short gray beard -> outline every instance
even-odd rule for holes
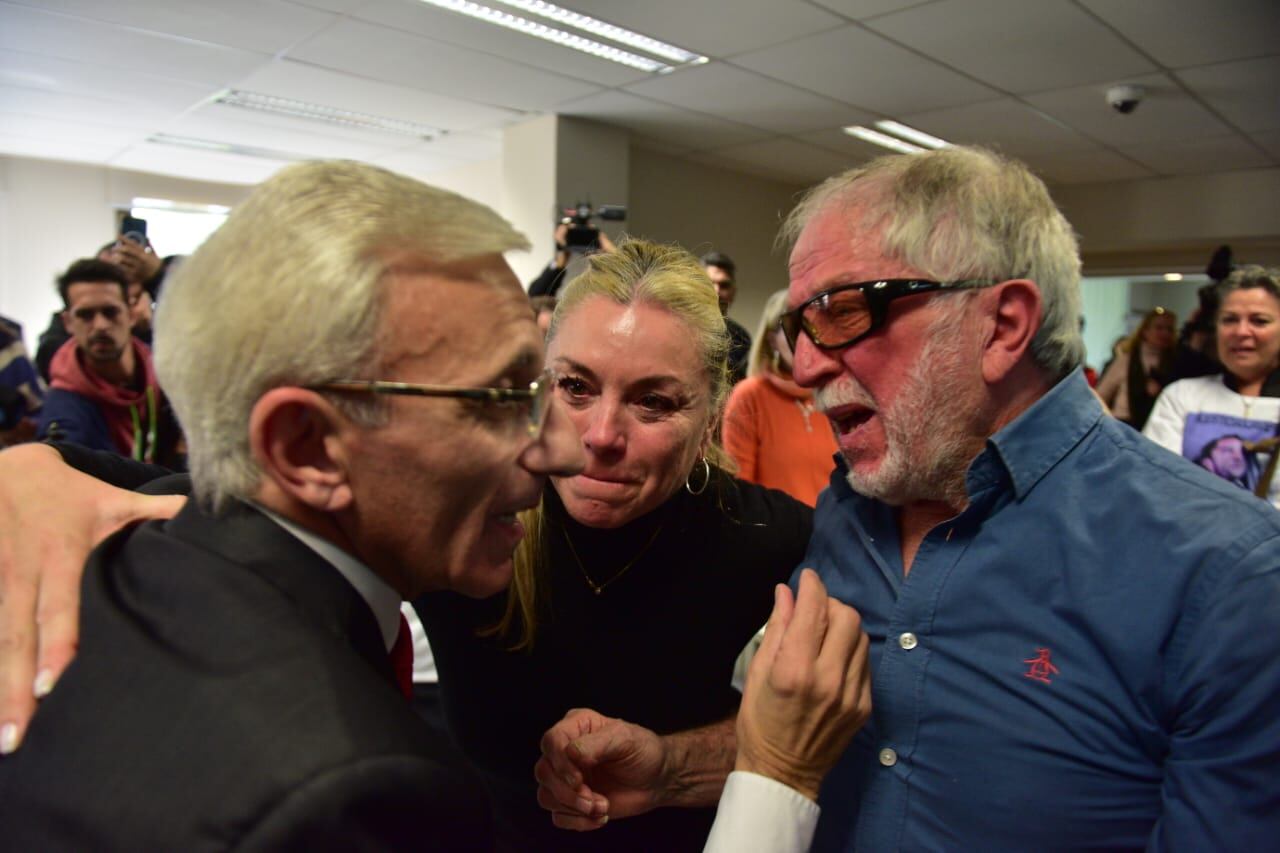
[[[891,409],[878,411],[885,434],[886,450],[878,468],[870,474],[855,472],[851,459],[846,478],[855,492],[893,506],[925,501],[940,501],[958,509],[967,503],[966,475],[973,456],[974,430],[977,402],[964,399],[961,361],[965,352],[962,324],[963,311],[951,310],[929,326],[928,340],[903,380],[903,385]],[[874,409],[871,395],[851,376],[845,375],[814,393],[817,409],[824,411],[853,402]]]

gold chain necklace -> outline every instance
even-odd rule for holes
[[[611,585],[622,577],[644,556],[654,543],[663,529],[663,524],[659,524],[649,539],[636,555],[610,578],[602,583],[596,583],[587,572],[584,564],[578,554],[570,536],[567,527],[561,528],[572,555],[586,583],[595,595],[599,596]]]

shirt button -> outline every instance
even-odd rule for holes
[[[917,647],[918,643],[918,638],[914,633],[908,632],[903,632],[899,638],[899,643],[901,648],[909,651]]]
[[[879,751],[879,760],[882,765],[886,767],[891,767],[896,764],[898,758],[895,750],[891,748],[885,748]]]

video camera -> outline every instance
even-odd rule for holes
[[[584,252],[600,248],[599,229],[591,222],[596,218],[607,221],[621,221],[626,219],[627,207],[620,205],[601,205],[597,208],[593,208],[590,202],[584,203],[579,202],[574,207],[562,209],[564,216],[559,223],[569,226],[566,241],[566,248],[571,252]]]

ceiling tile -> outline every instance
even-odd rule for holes
[[[515,110],[493,107],[410,88],[352,76],[327,69],[288,60],[268,64],[239,82],[238,88],[384,117],[423,123],[443,129],[458,130],[499,125],[521,118],[523,114]]]
[[[922,0],[813,0],[818,5],[854,20],[860,21],[880,15],[894,12],[922,4]]]
[[[599,87],[548,72],[439,42],[354,20],[345,20],[289,52],[290,57],[345,72],[373,78],[451,97],[519,110],[542,111],[561,101],[598,91]]]
[[[151,143],[141,143],[130,148],[109,161],[112,167],[207,181],[211,175],[216,175],[218,182],[236,184],[258,184],[288,164],[283,162],[224,153],[198,151]]]
[[[1154,71],[1154,65],[1098,21],[1067,0],[943,0],[871,20],[866,26],[1006,92],[1027,93]]]
[[[215,91],[216,87],[173,80],[109,65],[66,60],[13,50],[0,50],[0,85],[10,86],[73,96],[93,96],[115,104],[125,104],[150,110],[183,110],[198,103]]]
[[[106,125],[87,120],[56,118],[18,113],[0,109],[0,127],[6,135],[31,138],[43,138],[53,140],[81,140],[93,146],[113,146],[117,149],[145,138],[146,132],[137,128]]]
[[[889,116],[994,98],[998,93],[987,87],[856,26],[845,26],[838,29],[735,57],[732,63],[864,109]]]
[[[626,91],[777,133],[799,132],[864,121],[868,114],[827,98],[806,92],[754,73],[716,62],[704,66],[681,70],[626,87]]]
[[[343,14],[351,13],[359,9],[374,5],[383,5],[400,2],[400,0],[286,0],[290,4]]]
[[[1081,87],[1029,96],[1025,100],[1046,113],[1100,142],[1117,147],[1147,143],[1159,143],[1168,139],[1221,136],[1230,133],[1231,129],[1183,91],[1176,83],[1164,75],[1150,75],[1123,81],[1142,85],[1146,90],[1145,98],[1133,113],[1126,115],[1119,114],[1107,105],[1105,94],[1109,84]]]
[[[1077,0],[1164,66],[1178,68],[1246,57],[1276,54],[1280,38],[1280,10],[1274,0]]]
[[[953,143],[989,145],[1015,157],[1033,152],[1082,150],[1096,147],[1095,143],[1068,127],[1011,98],[997,100],[948,109],[925,112],[903,117],[905,123]]]
[[[127,71],[136,71],[168,78],[222,86],[229,85],[267,60],[265,55],[177,38],[146,33],[122,27],[0,3],[0,48],[39,54],[69,60],[101,64]]]
[[[856,162],[846,158],[829,150],[791,139],[774,139],[756,143],[715,150],[714,155],[719,162],[738,168],[748,168],[794,182],[813,183],[844,171]]]
[[[172,113],[146,103],[113,98],[109,96],[87,96],[0,85],[0,112],[56,119],[72,116],[87,123],[143,131],[170,118]]]
[[[360,6],[354,13],[354,17],[373,23],[521,63],[601,85],[614,86],[647,78],[649,73],[463,15],[415,2],[373,3]],[[524,16],[539,23],[544,21],[532,16]]]
[[[620,91],[607,91],[559,105],[556,109],[557,114],[589,118],[628,129],[637,133],[668,144],[696,150],[755,141],[766,138],[765,132]]]
[[[1123,153],[1163,175],[1196,174],[1272,165],[1274,161],[1245,138],[1235,135],[1212,138],[1172,138],[1164,143],[1122,148]]]
[[[141,0],[106,2],[97,0],[8,0],[14,3],[103,23],[115,24],[145,33],[159,33],[212,44],[238,48],[265,54],[276,54],[337,20],[335,15],[275,0]],[[252,20],[253,26],[245,26],[246,20]]]
[[[210,104],[165,125],[161,130],[168,134],[276,150],[306,157],[322,159],[337,158],[361,159],[414,144],[416,139],[406,136],[325,125],[309,120],[246,111],[223,105]]]
[[[572,0],[574,10],[714,58],[719,58],[827,29],[844,23],[841,19],[803,0],[734,0],[730,3],[710,2],[690,2],[686,0]]]
[[[62,138],[55,136],[29,136],[13,132],[6,126],[0,132],[0,151],[7,155],[30,157],[39,159],[62,160],[91,163],[104,163],[120,150],[120,146],[96,141],[82,137]]]
[[[1084,150],[1037,153],[1023,158],[1029,167],[1050,184],[1081,184],[1138,179],[1155,176],[1153,171],[1113,151],[1098,148],[1091,150]]]
[[[812,133],[797,135],[801,140],[839,154],[852,165],[862,163],[879,156],[896,152],[861,140],[851,136],[837,128]]]
[[[1225,63],[1180,71],[1175,75],[1211,108],[1237,128],[1244,131],[1256,131],[1280,128],[1280,56]]]

